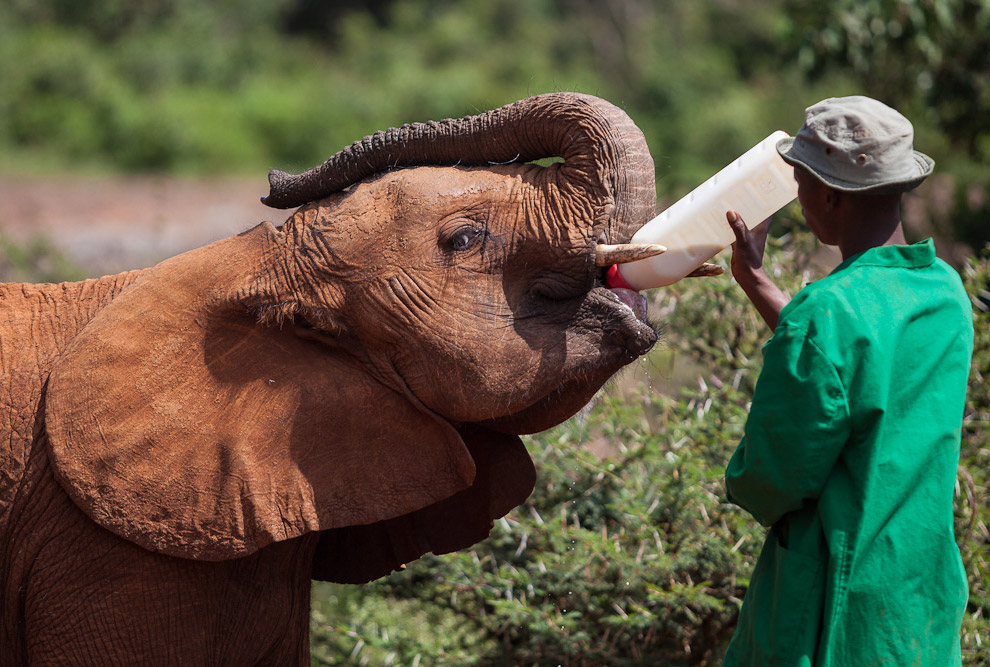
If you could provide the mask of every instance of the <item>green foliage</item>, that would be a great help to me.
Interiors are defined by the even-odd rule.
[[[470,114],[544,91],[575,90],[605,97],[624,107],[644,131],[655,153],[660,199],[672,202],[775,128],[796,131],[805,107],[826,96],[868,92],[902,108],[918,125],[919,143],[957,183],[957,194],[979,189],[982,204],[958,194],[947,218],[958,239],[977,248],[987,241],[985,185],[990,177],[990,129],[988,125],[990,5],[984,0],[881,0],[810,3],[792,0],[690,2],[686,0],[393,0],[316,2],[309,0],[142,1],[11,0],[0,8],[0,171],[67,169],[194,172],[262,172],[272,167],[297,171],[322,162],[329,154],[374,131],[406,122]]]
[[[82,271],[75,266],[45,239],[41,237],[36,237],[26,242],[14,242],[0,233],[0,282],[61,282],[82,279]]]
[[[256,166],[274,155],[269,146],[256,140],[271,123],[271,106],[297,101],[302,109],[313,107],[301,104],[301,98],[312,94],[309,68],[287,76],[279,76],[285,59],[303,61],[305,54],[280,51],[273,33],[249,40],[242,33],[227,37],[212,33],[211,23],[198,12],[190,12],[149,32],[127,32],[108,47],[91,32],[71,25],[32,23],[0,39],[0,140],[21,151],[55,152],[63,164],[106,164],[133,171],[150,169],[236,171],[243,165]],[[301,119],[299,109],[281,109],[277,125],[295,128],[297,148],[305,138],[312,142],[312,120]],[[261,61],[266,64],[266,75],[278,83],[251,74]]]
[[[930,119],[946,130],[949,137],[958,142],[974,157],[990,158],[990,117],[972,110],[990,107],[990,3],[980,0],[846,0],[826,3],[809,3],[798,0],[788,0],[785,5],[790,29],[790,47],[805,70],[814,77],[831,68],[850,68],[863,82],[868,93],[897,106],[907,106],[921,99],[931,111]]]
[[[935,158],[940,172],[953,174],[951,205],[942,223],[951,236],[977,250],[990,240],[986,221],[990,215],[990,197],[986,194],[990,177],[990,116],[984,111],[990,107],[990,3],[985,0],[845,0],[811,4],[802,0],[785,0],[781,36],[781,57],[797,63],[812,82],[837,72],[856,77],[864,92],[902,110],[916,121],[917,146]]]
[[[602,95],[625,107],[644,129],[651,144],[663,148],[658,160],[662,191],[679,196],[777,126],[794,125],[803,107],[788,86],[774,87],[766,77],[767,53],[774,42],[775,2],[763,1],[756,10],[727,3],[555,0],[520,3],[509,0],[397,0],[373,3],[367,10],[350,1],[317,7],[302,0],[263,4],[257,0],[194,3],[189,0],[156,0],[124,8],[118,0],[78,4],[54,0],[18,2],[0,14],[0,144],[11,148],[5,169],[19,168],[23,155],[47,155],[41,163],[137,170],[234,171],[305,168],[368,133],[405,122],[473,113],[537,93],[566,89]],[[727,22],[737,28],[727,37],[716,27]]]
[[[484,635],[484,629],[463,622],[457,612],[442,605],[423,605],[415,600],[399,600],[367,595],[360,588],[314,584],[314,601],[311,616],[311,658],[314,665],[354,664],[359,665],[478,665],[478,656],[488,653],[494,640]]]
[[[971,259],[964,271],[964,279],[974,306],[974,352],[964,420],[957,507],[956,528],[964,563],[969,574],[970,598],[963,626],[963,642],[967,665],[990,665],[990,420],[990,245],[979,258]]]

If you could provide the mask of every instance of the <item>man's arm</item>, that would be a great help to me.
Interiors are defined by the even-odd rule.
[[[851,417],[845,389],[835,366],[805,330],[784,324],[764,348],[764,367],[757,382],[743,438],[728,464],[725,475],[728,499],[749,511],[761,524],[770,526],[787,513],[801,508],[805,502],[818,498],[851,434]]]
[[[768,230],[771,218],[765,220],[750,231],[736,211],[730,209],[726,214],[726,218],[737,239],[732,245],[733,251],[731,262],[731,270],[734,277],[772,331],[776,329],[780,313],[789,300],[770,278],[763,268],[763,259]]]

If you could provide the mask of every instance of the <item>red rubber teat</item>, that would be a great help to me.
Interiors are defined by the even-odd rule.
[[[619,271],[618,265],[612,264],[606,272],[605,282],[606,286],[612,288],[623,288],[635,291],[633,287],[627,283]]]

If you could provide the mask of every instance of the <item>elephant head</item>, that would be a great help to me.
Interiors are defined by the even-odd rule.
[[[634,310],[636,296],[601,285],[601,245],[624,242],[655,213],[654,167],[641,132],[621,110],[595,97],[565,93],[530,98],[478,116],[405,126],[365,138],[299,177],[272,171],[269,206],[298,209],[279,228],[266,223],[240,235],[173,258],[145,272],[75,336],[51,372],[46,393],[46,425],[55,475],[74,501],[100,525],[148,549],[183,558],[223,560],[247,555],[274,542],[320,532],[313,577],[356,582],[375,578],[429,551],[441,553],[468,546],[488,535],[492,521],[526,499],[534,482],[533,465],[517,435],[547,429],[577,412],[612,374],[653,346],[657,334]],[[547,156],[563,159],[544,167],[532,162]]]

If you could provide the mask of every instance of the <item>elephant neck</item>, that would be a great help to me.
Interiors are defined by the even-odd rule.
[[[128,272],[70,283],[44,284],[11,283],[0,285],[0,302],[6,323],[0,332],[8,331],[20,342],[2,355],[2,372],[7,377],[22,376],[39,378],[38,391],[57,357],[94,316],[143,274],[145,269]],[[29,342],[21,337],[21,332],[32,332]]]

